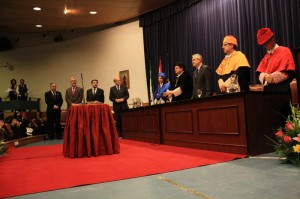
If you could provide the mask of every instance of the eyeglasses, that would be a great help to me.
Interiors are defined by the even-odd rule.
[[[233,45],[229,43],[228,43],[225,43],[221,46]]]

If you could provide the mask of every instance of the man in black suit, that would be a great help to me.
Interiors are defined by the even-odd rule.
[[[114,80],[115,86],[111,87],[110,89],[110,93],[109,98],[113,103],[114,119],[115,118],[117,130],[120,138],[122,135],[122,126],[121,115],[121,111],[126,110],[129,108],[127,102],[128,97],[129,99],[129,94],[126,86],[122,85],[119,77],[115,77]]]
[[[192,99],[194,99],[212,96],[213,94],[213,74],[211,69],[208,65],[204,65],[202,62],[203,60],[201,54],[195,54],[193,55],[192,56],[192,63],[195,70],[193,74],[193,92]]]
[[[185,66],[183,63],[179,62],[177,62],[174,67],[176,76],[172,81],[170,86],[170,90],[164,93],[164,96],[168,96],[167,97],[172,99],[172,101],[179,101],[184,100],[191,99],[192,95],[193,85],[192,87],[193,81],[192,83],[192,78],[188,71],[185,71]]]
[[[50,83],[50,91],[46,92],[45,95],[45,101],[47,105],[47,112],[46,110],[47,117],[48,135],[48,139],[52,140],[54,137],[54,128],[55,130],[57,139],[61,139],[62,138],[61,131],[61,126],[60,122],[61,114],[61,107],[63,103],[63,101],[61,93],[58,91],[56,91],[56,84],[54,83]]]
[[[92,87],[91,89],[87,90],[86,97],[87,102],[92,101],[98,101],[104,103],[104,93],[103,89],[98,88],[98,80],[95,79],[91,81]]]
[[[67,90],[66,88],[65,99],[67,103],[67,108],[69,109],[72,105],[73,104],[77,104],[82,103],[84,93],[83,88],[77,86],[77,79],[75,77],[71,77],[70,80],[71,88],[70,86]]]
[[[16,92],[18,96],[18,100],[27,100],[29,92],[27,85],[24,83],[24,79],[20,79],[20,84],[17,86],[16,91]]]

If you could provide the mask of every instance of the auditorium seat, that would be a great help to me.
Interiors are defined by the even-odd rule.
[[[66,124],[67,110],[61,110],[61,120],[60,118],[62,128],[64,128],[65,124]]]

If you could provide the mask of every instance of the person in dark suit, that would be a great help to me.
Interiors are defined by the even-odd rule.
[[[175,73],[176,77],[171,81],[170,90],[164,93],[164,96],[166,96],[170,99],[171,97],[171,101],[179,101],[184,100],[191,99],[192,95],[193,85],[192,87],[193,81],[192,83],[192,78],[188,71],[185,71],[185,66],[183,63],[179,62],[178,61],[175,65],[174,70],[175,68]]]
[[[103,89],[98,88],[98,80],[95,79],[91,81],[92,87],[91,89],[87,90],[86,100],[89,102],[90,101],[98,101],[104,103],[104,93]]]
[[[56,84],[54,83],[50,83],[50,91],[46,92],[45,95],[45,101],[47,105],[47,111],[46,109],[47,119],[48,139],[52,140],[54,137],[54,131],[55,129],[57,139],[61,139],[62,138],[61,131],[61,126],[60,122],[61,114],[61,107],[63,103],[62,95],[61,92],[57,91],[56,88]]]
[[[204,65],[202,61],[203,61],[202,56],[201,54],[196,54],[192,55],[192,63],[195,70],[193,74],[193,92],[192,99],[194,99],[212,96],[213,94],[213,74],[211,69],[208,65]]]
[[[18,96],[18,99],[21,100],[27,100],[29,92],[27,85],[23,82],[25,82],[24,79],[20,79],[20,83],[17,87],[16,92]]]
[[[67,103],[67,107],[68,109],[74,104],[82,103],[84,93],[83,88],[79,87],[77,87],[77,79],[75,77],[71,77],[70,80],[71,88],[70,86],[67,90],[66,88],[65,99]]]
[[[121,113],[124,109],[125,110],[129,109],[127,102],[127,100],[129,97],[129,93],[127,89],[127,87],[122,84],[121,85],[121,81],[119,77],[115,77],[114,80],[115,86],[111,87],[110,89],[110,93],[109,98],[113,103],[114,119],[115,117],[117,132],[118,130],[119,137],[122,137],[122,128]]]

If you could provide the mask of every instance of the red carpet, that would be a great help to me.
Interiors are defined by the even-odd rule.
[[[121,153],[118,154],[88,158],[70,159],[62,156],[62,145],[56,145],[21,148],[10,148],[9,153],[0,159],[0,169],[1,173],[0,188],[0,198],[53,190],[88,184],[92,184],[137,177],[185,169],[209,164],[213,164],[232,160],[238,158],[242,158],[246,156],[244,155],[223,153],[168,146],[145,143],[126,140],[121,140]]]

